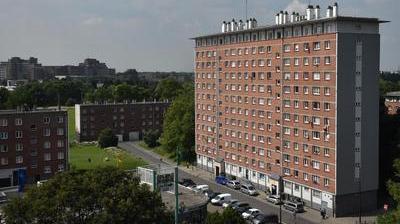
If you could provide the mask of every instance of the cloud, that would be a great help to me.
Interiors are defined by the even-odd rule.
[[[86,19],[81,23],[84,25],[89,26],[98,25],[102,23],[103,23],[103,18],[101,17],[91,17]]]
[[[297,12],[303,13],[307,7],[307,5],[303,3],[302,3],[298,0],[292,0],[291,4],[290,2],[289,4],[285,9],[285,11],[292,12],[294,11]]]

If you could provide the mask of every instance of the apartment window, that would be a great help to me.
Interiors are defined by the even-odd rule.
[[[16,151],[23,151],[23,144],[19,143],[17,143],[16,146]]]
[[[313,183],[318,184],[319,184],[320,180],[320,177],[315,175],[312,175],[312,179]],[[313,192],[313,196],[316,196],[314,194]],[[317,191],[312,191],[315,192]]]
[[[16,164],[22,164],[23,162],[23,156],[16,156]]]
[[[303,144],[303,150],[304,152],[308,152],[308,145],[307,144]],[[304,133],[305,131],[302,132],[305,134],[306,134],[306,135],[308,139],[308,130],[307,132],[306,130],[307,133]],[[308,165],[308,162],[307,163]]]
[[[8,158],[4,157],[2,157],[1,160],[1,165],[8,165]]]
[[[59,164],[58,167],[58,172],[63,172],[64,170],[64,165],[63,164]]]
[[[299,80],[299,73],[298,72],[294,72],[294,78],[295,80]]]
[[[267,49],[267,53],[271,53],[272,51],[272,47],[271,46],[267,46],[266,49]]]
[[[50,128],[45,128],[43,131],[43,136],[50,136],[50,131],[51,133]]]
[[[304,46],[304,51],[309,51],[310,50],[309,43],[304,43],[303,48]]]
[[[304,95],[308,95],[309,93],[309,89],[306,85],[304,88],[303,86],[303,93]]]
[[[64,147],[64,140],[58,140],[57,143],[57,147],[60,148]]]
[[[324,163],[324,170],[325,172],[329,172],[330,171],[330,167],[329,164]]]
[[[325,48],[326,49],[328,49],[326,50],[331,49],[331,42],[330,41],[326,41],[324,42]]]
[[[45,166],[44,168],[44,172],[45,174],[49,174],[53,171],[51,171],[51,167],[49,166]]]
[[[21,126],[22,124],[22,119],[20,118],[16,118],[15,121],[15,125],[17,126]]]
[[[51,147],[51,142],[47,141],[45,141],[43,145],[44,149],[50,149]]]
[[[324,148],[324,155],[325,157],[329,157],[330,155],[330,150],[328,148]]]
[[[283,61],[285,66],[290,66],[290,58],[284,58]]]
[[[321,74],[318,72],[314,72],[313,75],[313,79],[317,81],[320,80],[321,80]]]
[[[6,119],[0,119],[0,127],[7,127],[8,125],[8,120]]]
[[[303,179],[306,181],[308,181],[308,174],[307,173],[303,173]]]
[[[0,145],[0,152],[4,153],[2,152],[8,152],[8,145]]]
[[[312,102],[313,110],[320,110],[320,102]]]
[[[320,95],[320,87],[312,87],[312,91],[313,95]]]
[[[325,64],[327,65],[331,64],[331,58],[332,57],[328,56],[324,58]]]
[[[309,64],[309,59],[310,58],[306,57],[304,58],[303,59],[303,65],[308,66]]]
[[[50,122],[50,117],[45,117],[44,116],[43,121],[45,124],[49,124]]]
[[[325,178],[324,179],[324,186],[329,186],[329,179]]]
[[[330,111],[331,108],[330,103],[324,103],[324,110],[326,111]]]
[[[319,171],[320,167],[320,162],[316,161],[312,161],[311,164],[312,162],[312,166],[314,169],[318,169]]]
[[[258,61],[258,66],[260,67],[264,67],[265,65],[265,60],[261,59],[259,60]]]
[[[290,169],[286,168],[283,168],[283,171],[284,175],[290,176]]]
[[[316,131],[313,131],[312,133],[313,139],[318,140],[320,139],[320,132]]]
[[[316,50],[320,50],[321,49],[320,46],[320,42],[314,42],[313,45],[313,49]]]
[[[252,47],[252,54],[256,54],[257,52],[257,51],[256,47]]]
[[[294,58],[294,64],[295,66],[299,66],[300,60],[299,58]]]
[[[272,66],[272,60],[271,59],[267,59],[267,66],[270,67]]]
[[[286,45],[284,45],[284,52],[290,52],[290,45],[288,44]]]
[[[313,65],[317,66],[320,65],[320,57],[313,57]]]
[[[262,46],[258,48],[258,51],[260,54],[265,53],[265,48],[266,47]]]
[[[64,117],[60,116],[57,118],[58,123],[64,123]]]
[[[16,138],[18,138],[18,139],[23,137],[23,135],[22,131],[16,131]]]
[[[326,81],[331,80],[331,73],[324,73],[324,77]]]
[[[328,87],[324,87],[324,95],[329,96],[330,94],[330,88]]]
[[[294,51],[298,52],[299,50],[299,44],[294,44]]]

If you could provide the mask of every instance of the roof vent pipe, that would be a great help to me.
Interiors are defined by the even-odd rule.
[[[253,20],[253,27],[256,28],[257,28],[258,23],[256,19],[254,17]]]
[[[231,24],[231,31],[235,31],[235,23],[236,23],[234,19],[232,19]]]
[[[311,5],[309,5],[306,10],[306,18],[307,20],[311,20],[313,17],[313,6]]]
[[[226,23],[227,22],[223,21],[221,31],[222,29],[222,33],[226,32]]]
[[[290,15],[290,21],[291,23],[295,22],[296,13],[295,12],[291,12],[293,13]]]
[[[328,6],[326,13],[326,17],[328,18],[332,17],[333,6],[332,8],[332,6]]]
[[[227,24],[227,28],[226,32],[230,32],[231,30],[231,22],[228,22]]]
[[[279,24],[282,24],[283,22],[283,11],[280,11],[279,16]]]
[[[238,25],[238,30],[243,30],[243,21],[241,20],[239,20]]]
[[[278,25],[279,23],[279,14],[280,13],[276,14],[275,19],[275,24]]]
[[[283,24],[286,24],[287,23],[289,18],[288,17],[288,13],[286,10],[283,15]]]
[[[333,8],[333,17],[337,17],[339,13],[339,10],[338,3],[334,3]]]
[[[315,19],[319,19],[320,17],[320,7],[321,6],[317,5],[314,10],[315,18]]]

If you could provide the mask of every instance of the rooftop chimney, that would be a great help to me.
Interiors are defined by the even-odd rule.
[[[290,16],[290,21],[291,23],[295,22],[296,14],[297,13],[293,12],[292,13]]]
[[[280,13],[276,14],[275,19],[275,24],[278,25],[279,23],[279,14]]]
[[[227,22],[223,21],[221,30],[222,32],[222,33],[226,32],[226,23]]]
[[[309,5],[306,10],[306,19],[309,20],[313,19],[313,6],[311,5]]]
[[[328,6],[326,13],[326,17],[328,18],[332,17],[333,6],[332,8],[332,6]]]
[[[320,7],[321,6],[317,5],[314,10],[315,18],[315,19],[319,19],[320,17]]]

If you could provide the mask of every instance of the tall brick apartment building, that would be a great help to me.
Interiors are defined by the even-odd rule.
[[[379,19],[338,16],[338,5],[327,8],[326,16],[321,16],[320,7],[308,6],[305,14],[281,12],[276,15],[275,25],[257,26],[257,20],[224,22],[220,33],[195,37],[196,132],[197,165],[218,175],[222,172],[248,180],[276,195],[283,193],[302,198],[308,206],[318,209],[322,207],[336,215],[358,212],[360,191],[364,211],[376,208],[378,183],[378,115],[379,105],[378,78],[380,59]]]
[[[47,179],[56,173],[63,171],[67,168],[68,160],[68,123],[66,111],[46,110],[24,111],[12,111],[4,110],[0,112],[0,187],[5,187],[18,185],[18,170],[22,169],[26,171],[26,183],[33,183],[39,180]]]
[[[96,141],[100,132],[104,129],[109,128],[117,135],[120,141],[135,140],[141,139],[145,130],[162,130],[164,115],[170,103],[166,101],[164,102],[140,102],[126,103],[104,104],[85,104],[75,105],[75,125],[78,141]]]

